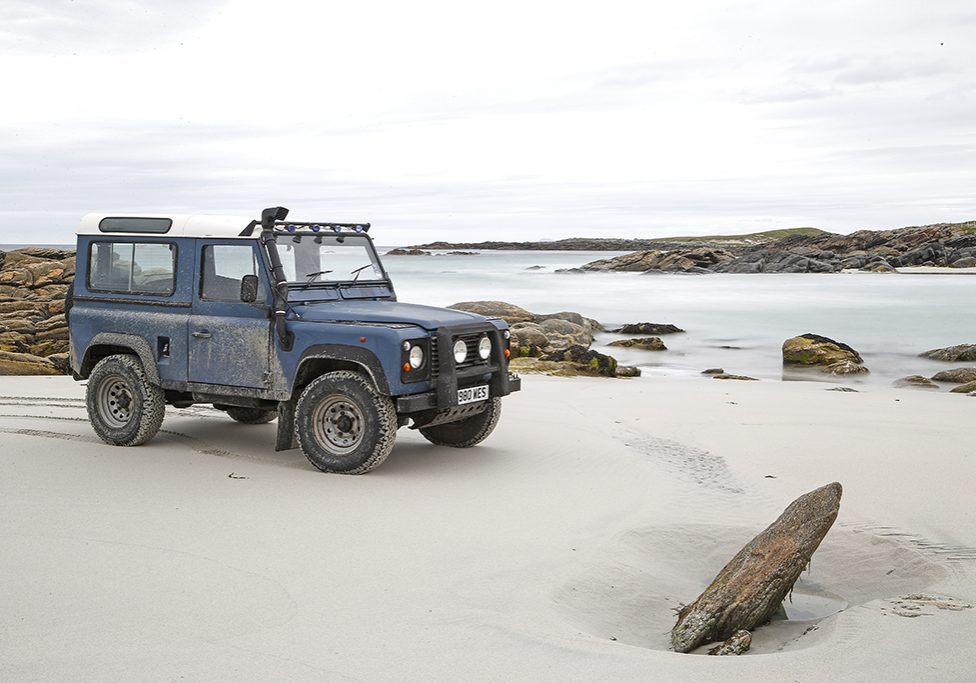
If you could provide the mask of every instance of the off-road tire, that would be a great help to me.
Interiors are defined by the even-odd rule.
[[[255,425],[258,424],[265,424],[275,420],[278,416],[277,410],[268,410],[256,408],[240,407],[232,407],[226,407],[227,414],[238,423]]]
[[[468,448],[479,444],[493,432],[501,416],[501,398],[495,397],[489,399],[487,408],[482,412],[462,420],[419,429],[422,436],[435,445],[446,446],[457,448]]]
[[[165,411],[164,389],[149,382],[143,365],[135,355],[119,354],[106,357],[97,363],[88,380],[86,399],[88,414],[95,432],[106,443],[119,446],[137,446],[145,443],[156,435],[162,423]]]
[[[368,378],[353,371],[336,371],[320,375],[306,387],[297,402],[295,414],[295,437],[303,453],[314,466],[324,472],[348,474],[363,474],[381,464],[392,450],[398,425],[394,404],[390,398],[379,393]]]

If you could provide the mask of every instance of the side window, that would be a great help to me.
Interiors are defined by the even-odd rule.
[[[105,242],[92,243],[89,256],[88,288],[92,290],[134,294],[173,295],[175,287],[175,266],[176,252],[175,245],[161,243]]]
[[[217,245],[205,246],[203,252],[203,263],[201,287],[201,298],[209,300],[228,301],[240,301],[241,278],[246,275],[258,275],[256,259],[252,245]],[[264,296],[263,291],[259,290],[258,301],[262,300]]]

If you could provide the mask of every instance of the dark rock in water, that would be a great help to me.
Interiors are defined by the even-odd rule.
[[[828,391],[832,391],[848,393],[858,393],[858,390],[849,387],[845,387],[841,386],[842,387],[833,387],[826,390]]]
[[[747,376],[733,374],[723,373],[712,375],[712,379],[729,380],[757,381],[758,379]]]
[[[641,376],[641,371],[638,367],[630,366],[619,366],[618,364],[616,371],[616,377],[637,377]]]
[[[938,385],[930,379],[920,375],[910,375],[896,380],[894,384],[898,387],[914,387],[934,389],[939,389]]]
[[[708,650],[708,655],[724,656],[735,655],[741,655],[748,651],[751,647],[752,637],[749,631],[745,630],[739,630],[722,644]]]
[[[962,367],[938,372],[930,378],[933,380],[939,382],[957,383],[962,384],[976,381],[976,367]]]
[[[950,362],[971,362],[976,361],[976,344],[959,344],[959,345],[943,348],[930,350],[919,354],[921,357]]]
[[[479,252],[467,251],[451,251],[446,253],[446,255],[466,256],[475,255],[479,255]]]
[[[949,266],[953,268],[976,268],[976,257],[972,256],[965,256],[951,262]]]
[[[724,374],[725,370],[721,368],[710,368],[710,369],[703,370],[701,374],[710,375],[715,375]]]
[[[575,268],[561,269],[557,269],[553,272],[560,274],[583,274],[587,272],[579,268]]]
[[[659,337],[646,337],[640,338],[616,340],[609,343],[608,346],[622,347],[627,348],[635,348],[652,351],[663,351],[668,349]]]
[[[972,381],[964,384],[959,385],[955,387],[950,390],[951,393],[962,393],[967,394],[972,392],[976,392],[976,381]]]
[[[863,365],[863,359],[855,350],[846,344],[812,333],[807,333],[784,341],[782,350],[784,367],[792,365],[818,367],[825,373],[839,375],[864,373],[868,371]]]
[[[657,336],[665,334],[682,333],[686,331],[671,324],[665,324],[642,322],[643,323],[626,324],[620,328],[612,330],[612,332],[624,334],[631,334],[650,335]]]
[[[618,362],[613,357],[588,349],[583,346],[572,346],[567,349],[548,354],[543,359],[560,362],[568,362],[588,370],[593,374],[615,377]]]
[[[715,578],[711,584],[696,600],[679,611],[677,622],[671,633],[672,648],[677,652],[688,652],[705,643],[726,640],[740,630],[750,630],[768,621],[777,611],[837,517],[842,491],[841,484],[834,482],[804,495],[791,503],[777,520],[740,550]]]
[[[545,266],[538,265],[534,265],[526,268],[524,269],[530,271],[541,270],[545,269]]]
[[[389,251],[384,254],[386,256],[428,256],[432,254],[430,252],[419,249],[409,248],[396,248]]]

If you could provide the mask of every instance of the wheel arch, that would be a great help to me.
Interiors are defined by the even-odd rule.
[[[305,387],[317,377],[328,372],[343,370],[355,371],[369,378],[379,393],[390,397],[390,388],[386,375],[378,358],[369,350],[341,344],[313,345],[304,351],[297,367],[291,393],[293,399],[297,399]]]
[[[88,378],[95,365],[104,358],[116,354],[125,354],[136,355],[141,361],[148,381],[156,385],[160,385],[160,378],[157,366],[150,345],[144,338],[139,336],[119,333],[98,333],[87,346],[80,368],[80,374],[82,378]]]

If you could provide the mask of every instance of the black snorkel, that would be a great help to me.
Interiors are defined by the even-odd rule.
[[[269,258],[274,281],[273,292],[273,312],[275,332],[283,351],[291,351],[294,341],[294,334],[287,330],[286,323],[288,289],[282,264],[275,245],[275,236],[273,230],[275,222],[283,220],[287,217],[289,210],[283,207],[271,207],[263,210],[261,214],[261,243]]]

